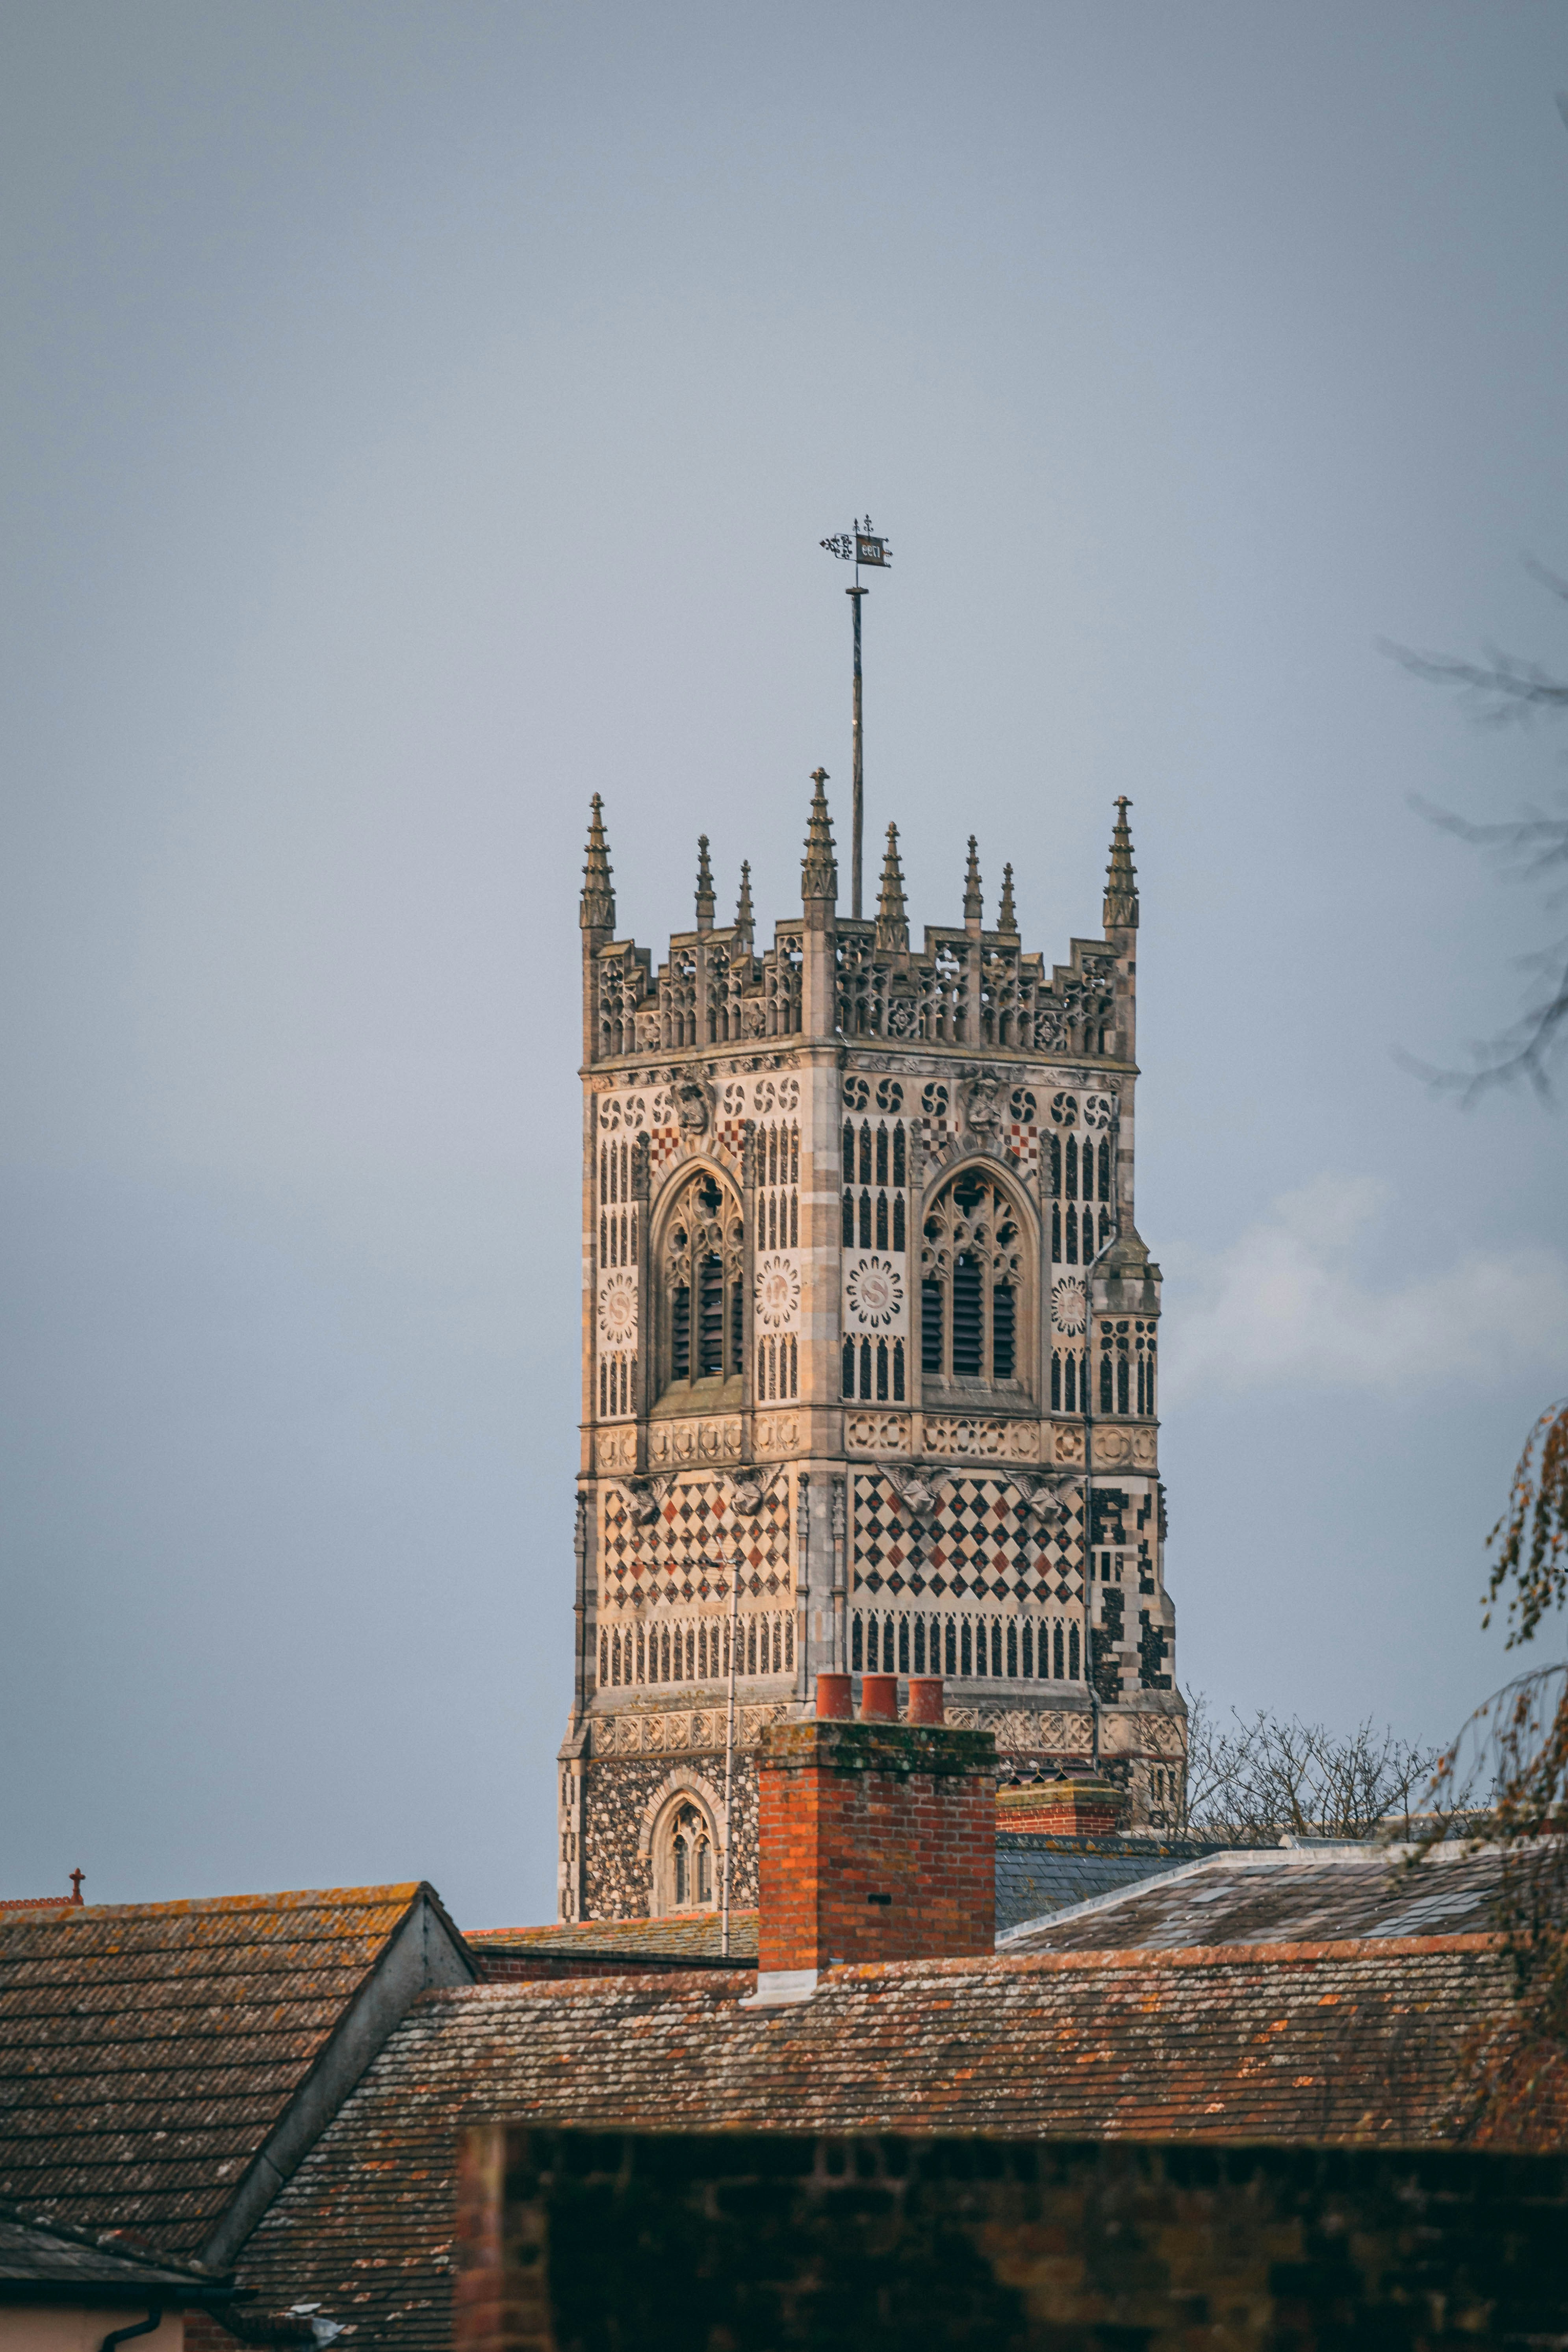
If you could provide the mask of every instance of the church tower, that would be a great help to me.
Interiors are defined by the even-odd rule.
[[[818,1670],[944,1675],[948,1722],[987,1728],[1018,1766],[1093,1763],[1126,1786],[1131,1825],[1162,1828],[1179,1797],[1186,1719],[1173,1679],[1173,1612],[1164,1591],[1156,1403],[1160,1275],[1133,1224],[1137,896],[1126,800],[1117,803],[1100,938],[1074,940],[1064,965],[1022,949],[1009,866],[990,929],[975,841],[969,840],[961,923],[910,938],[896,828],[889,825],[875,919],[842,916],[824,772],[814,776],[799,906],[759,951],[746,866],[732,922],[720,928],[706,837],[700,841],[694,927],[671,937],[666,961],[618,938],[602,803],[594,797],[582,901],[584,1103],[582,1448],[577,1505],[575,1696],[560,1761],[562,1917],[621,1918],[719,1906],[727,1857],[732,1906],[756,1903],[754,1750],[768,1722],[809,1709]]]

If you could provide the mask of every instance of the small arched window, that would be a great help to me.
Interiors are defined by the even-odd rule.
[[[654,1907],[657,1914],[713,1908],[716,1892],[715,1849],[711,1827],[704,1810],[693,1798],[682,1798],[668,1810],[659,1826],[654,1851]]]
[[[938,1195],[925,1217],[921,1267],[921,1361],[925,1377],[935,1381],[1022,1389],[1024,1332],[1026,1327],[1026,1252],[1019,1214],[1010,1196],[982,1171],[963,1171]]]

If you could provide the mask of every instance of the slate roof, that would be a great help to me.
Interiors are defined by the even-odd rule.
[[[1413,1847],[1226,1851],[1024,1925],[999,1937],[999,1948],[1009,1952],[1090,1950],[1107,1946],[1156,1949],[1204,1943],[1268,1943],[1347,1937],[1403,1937],[1488,1931],[1496,1925],[1492,1908],[1502,1857],[1497,1847],[1474,1852],[1458,1845],[1435,1849],[1412,1868]]]
[[[60,2228],[0,2200],[0,2293],[12,2302],[22,2299],[16,2290],[39,2289],[40,2298],[57,2302],[76,2297],[95,2303],[150,2295],[174,2304],[226,2299],[228,2292],[221,2280],[184,2266],[173,2266],[100,2242],[85,2233]]]
[[[996,1927],[999,1935],[1025,1922],[1168,1872],[1218,1849],[1209,1843],[1115,1835],[1099,1839],[998,1831],[996,1841]]]
[[[730,1958],[723,1959],[721,1917],[715,1913],[689,1914],[647,1919],[560,1923],[540,1927],[465,1931],[465,1940],[486,1973],[503,1973],[499,1964],[510,1960],[548,1963],[552,1973],[564,1975],[580,1963],[592,1962],[628,1969],[646,1961],[666,1968],[698,1966],[755,1966],[758,1942],[758,1912],[736,1910],[731,1913]]]
[[[47,1914],[0,1912],[0,2194],[86,2229],[117,2228],[166,2255],[195,2252],[402,1918],[428,1888],[409,1885],[134,1906],[68,1907]]]
[[[1000,2136],[1418,2144],[1455,2137],[1464,2120],[1455,2053],[1466,2026],[1508,1986],[1507,1962],[1495,1937],[905,1962],[828,1971],[806,2004],[765,2010],[738,2005],[750,1978],[710,1974],[482,1987],[426,1996],[411,2009],[354,2093],[265,2216],[240,2259],[239,2276],[272,2309],[309,2297],[366,2342],[431,2352],[447,2344],[457,2136],[464,2124],[501,2120],[632,2128],[984,2132]],[[1568,2116],[1542,2098],[1532,2125],[1550,2146],[1568,2145]]]

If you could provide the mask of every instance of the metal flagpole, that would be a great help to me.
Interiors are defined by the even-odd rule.
[[[730,1923],[732,1843],[732,1804],[737,1671],[739,1569],[731,1562],[729,1633],[728,1683],[725,1757],[724,1817],[724,1847],[721,1890],[721,1958],[730,1958],[731,1929]]]
[[[851,872],[851,912],[857,921],[863,916],[863,717],[861,599],[869,592],[859,583],[858,573],[861,564],[885,569],[890,562],[892,551],[887,542],[874,532],[870,518],[856,518],[853,530],[826,539],[819,543],[828,552],[855,565],[855,583],[847,592],[853,604],[853,682],[852,723],[853,774]]]
[[[1093,1574],[1093,1404],[1094,1342],[1091,1286],[1094,1270],[1120,1239],[1119,1118],[1111,1123],[1110,1144],[1116,1219],[1110,1234],[1085,1265],[1085,1367],[1089,1387],[1083,1398],[1085,1463],[1082,1487],[1084,1515],[1082,1554],[1084,1570],[1083,1597],[1085,1653],[1084,1670],[1089,1694],[1092,1767],[1098,1778],[1101,1760],[1101,1704],[1093,1670],[1093,1598],[1091,1589]]]
[[[852,739],[853,759],[851,897],[853,918],[858,920],[862,918],[863,799],[863,758],[861,601],[868,591],[858,583],[858,568],[855,584],[847,591],[852,601],[853,621],[853,698]]]

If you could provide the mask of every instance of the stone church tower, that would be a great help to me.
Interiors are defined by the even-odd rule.
[[[719,928],[705,838],[700,845],[694,928],[672,936],[666,962],[617,937],[606,836],[595,796],[581,907],[584,1009],[583,1406],[577,1530],[575,1699],[560,1763],[562,1917],[617,1919],[719,1905],[728,1823],[731,1905],[756,1903],[754,1748],[767,1722],[808,1708],[818,1669],[943,1675],[949,1722],[989,1727],[1019,1764],[1100,1759],[1129,1789],[1132,1823],[1161,1827],[1178,1793],[1185,1712],[1173,1681],[1173,1612],[1164,1591],[1156,1408],[1160,1276],[1133,1224],[1137,898],[1125,800],[1117,804],[1100,938],[1072,940],[1068,961],[1049,969],[1020,941],[1009,866],[991,929],[972,838],[960,923],[910,940],[895,828],[890,826],[875,920],[843,917],[823,773],[816,773],[798,908],[759,950],[745,866],[733,922]]]

